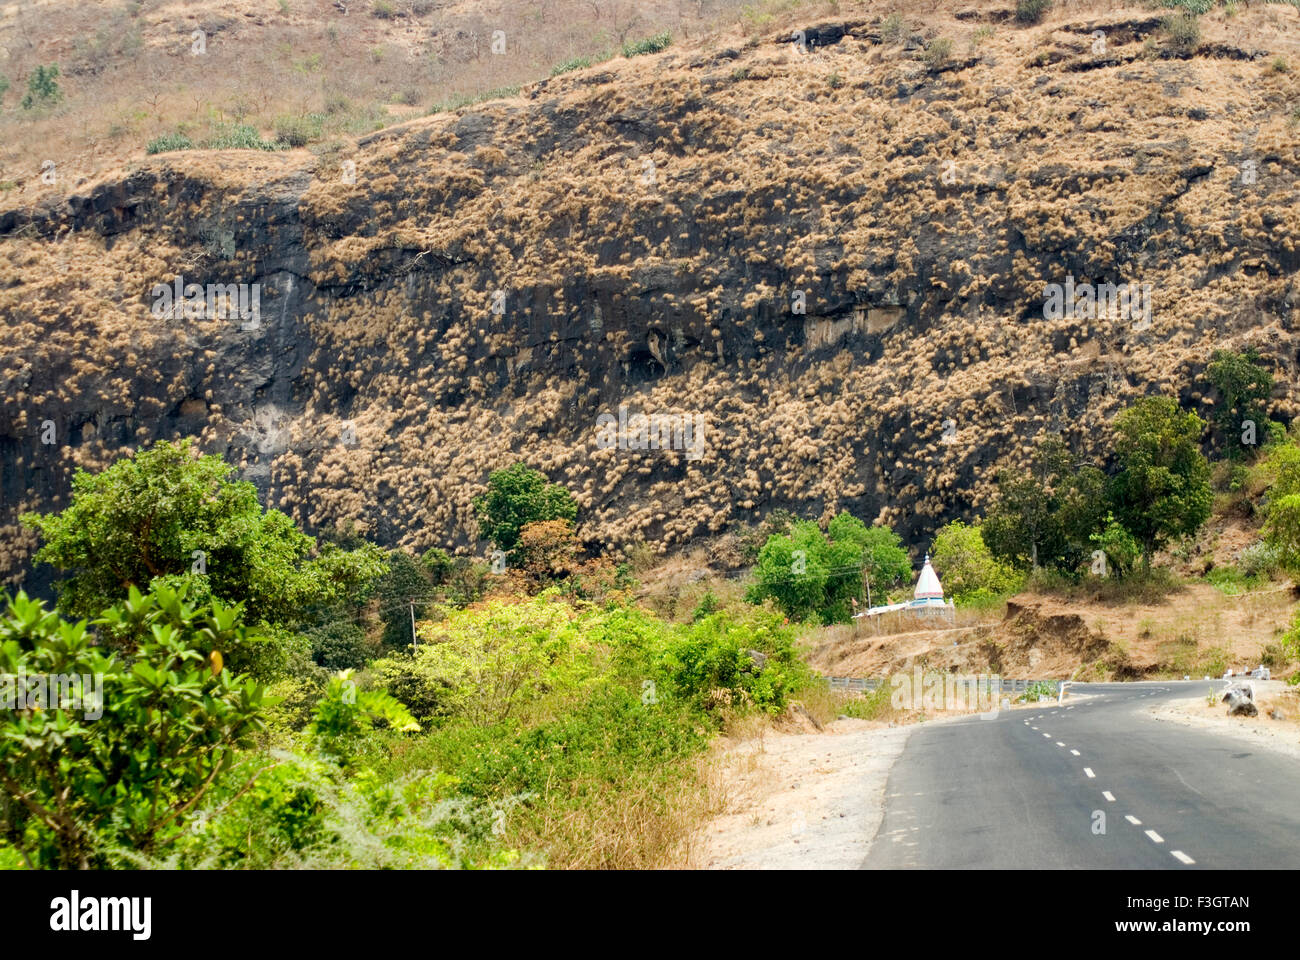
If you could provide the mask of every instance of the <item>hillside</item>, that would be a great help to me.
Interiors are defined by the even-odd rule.
[[[1019,26],[1001,2],[907,16],[897,32],[885,20],[894,5],[840,3],[837,10],[785,12],[752,36],[737,27],[524,85],[517,95],[421,117],[311,151],[196,150],[135,157],[85,183],[0,197],[0,576],[16,581],[35,537],[17,527],[17,513],[64,503],[70,475],[153,440],[190,434],[239,465],[274,504],[313,529],[350,522],[388,545],[473,547],[472,499],[491,470],[521,458],[577,492],[580,537],[615,550],[644,539],[665,551],[754,521],[776,506],[881,519],[919,545],[943,520],[979,509],[997,465],[1020,458],[1040,431],[1060,431],[1085,452],[1099,452],[1107,420],[1134,396],[1170,391],[1197,405],[1196,378],[1216,346],[1254,344],[1279,368],[1274,418],[1294,418],[1300,257],[1300,9],[1275,4],[1203,16],[1198,45],[1178,45],[1153,9],[1107,4],[1057,6],[1041,25]],[[703,415],[703,453],[598,449],[598,415],[641,412]],[[260,320],[155,317],[153,287],[183,283],[261,284]],[[1078,282],[1150,285],[1151,319],[1044,317],[1045,286]]]

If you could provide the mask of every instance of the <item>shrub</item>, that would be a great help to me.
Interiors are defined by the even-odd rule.
[[[159,153],[193,149],[196,145],[189,137],[178,132],[162,135],[150,141],[146,149],[147,154],[155,154]]]
[[[549,75],[553,77],[564,73],[586,68],[591,66],[593,62],[591,58],[587,57],[574,57],[561,62],[553,67]]]
[[[359,626],[351,621],[342,620],[309,629],[306,635],[310,643],[312,659],[318,665],[332,672],[347,669],[363,667],[373,655],[373,647],[367,642],[365,634]]]
[[[374,16],[381,19],[393,19],[398,16],[397,11],[393,3],[388,0],[374,0],[371,11]]]
[[[794,631],[774,614],[761,612],[743,622],[726,613],[711,614],[683,628],[668,642],[658,665],[673,693],[707,710],[723,707],[739,708],[749,706],[774,714],[784,710],[791,692],[807,682],[810,672],[794,650]],[[761,667],[750,653],[751,648],[764,655]]]
[[[1199,46],[1201,36],[1199,23],[1196,14],[1186,11],[1170,14],[1162,18],[1162,26],[1170,41],[1174,46],[1184,51],[1191,51]]]
[[[570,492],[560,484],[549,483],[543,474],[519,462],[509,468],[493,471],[489,477],[487,491],[474,498],[473,503],[481,536],[492,541],[498,548],[508,553],[513,563],[519,563],[521,558],[516,551],[522,529],[528,523],[559,519],[576,520],[577,504]]]
[[[332,676],[315,710],[315,716],[309,730],[313,740],[325,755],[345,766],[350,764],[354,758],[359,744],[377,723],[401,733],[418,732],[420,727],[405,706],[385,691],[379,690],[358,691],[349,669]]]
[[[589,678],[593,670],[590,643],[585,640],[572,607],[555,599],[552,591],[522,603],[491,601],[482,609],[451,612],[444,621],[419,625],[420,642],[411,661],[399,660],[376,663],[377,674],[390,692],[419,712],[453,715],[481,724],[502,723],[515,717],[523,707],[545,694],[567,690]]]
[[[1040,22],[1051,5],[1051,0],[1017,0],[1016,7],[1016,21],[1025,24],[1036,24]]]
[[[7,799],[0,807],[0,831],[33,867],[67,869],[107,865],[108,852],[119,844],[150,855],[173,842],[220,772],[262,727],[263,687],[225,669],[222,659],[249,642],[237,607],[190,605],[184,591],[161,587],[145,596],[132,587],[127,598],[93,622],[141,638],[129,663],[97,646],[85,622],[69,624],[20,592],[0,620],[0,675],[95,677],[102,687],[88,702],[68,704],[69,687],[61,686],[56,707],[53,692],[28,691],[25,708],[0,711],[0,785]]]
[[[886,16],[882,22],[881,29],[882,41],[889,43],[898,42],[905,36],[906,30],[905,24],[901,14],[895,12]]]
[[[928,43],[923,54],[923,60],[928,68],[932,71],[939,71],[948,61],[951,53],[952,41],[944,36],[933,40]]]
[[[39,107],[55,105],[64,99],[56,79],[59,75],[59,68],[56,63],[47,67],[38,65],[28,78],[28,89],[21,102],[22,109],[29,110]]]
[[[1022,577],[1009,565],[995,559],[983,539],[980,525],[967,525],[960,521],[952,521],[936,533],[930,555],[933,566],[940,578],[946,591],[951,594],[957,605],[987,606],[1017,591],[1022,586]]]
[[[1136,564],[1142,556],[1141,546],[1128,530],[1109,514],[1102,531],[1092,535],[1092,541],[1104,555],[1107,565],[1106,575],[1122,579],[1132,573]]]
[[[1237,559],[1237,567],[1245,577],[1255,579],[1261,579],[1269,577],[1278,569],[1279,561],[1277,550],[1272,546],[1262,541],[1249,545],[1241,550]]]
[[[624,43],[622,49],[623,56],[629,58],[635,56],[660,52],[670,46],[672,41],[671,34],[666,31],[654,36],[637,41]]]
[[[296,624],[312,605],[326,606],[352,598],[385,569],[379,550],[371,544],[350,552],[328,545],[320,547],[280,511],[261,509],[254,484],[233,479],[233,468],[216,455],[200,455],[189,438],[178,443],[162,442],[117,461],[96,475],[79,470],[73,478],[72,504],[58,514],[24,514],[23,523],[39,531],[45,542],[34,558],[72,573],[59,584],[59,609],[72,616],[87,617],[119,600],[129,586],[146,590],[152,582],[186,586],[196,601],[210,596],[229,603],[241,602],[249,622],[282,625]],[[293,645],[293,635],[266,630],[262,633],[279,646]],[[137,640],[108,634],[108,642],[132,644]]]
[[[204,141],[203,146],[208,149],[254,149],[273,151],[284,149],[283,142],[264,140],[256,128],[245,124],[220,124],[215,127],[215,134]]]
[[[286,115],[277,118],[274,125],[275,134],[278,141],[292,148],[302,147],[321,138],[323,130],[322,118],[314,115],[306,115],[293,116]]]
[[[886,527],[868,527],[845,511],[831,521],[827,535],[812,521],[797,521],[790,526],[790,535],[776,534],[770,537],[759,553],[755,583],[747,590],[746,599],[757,604],[770,597],[787,616],[796,620],[818,619],[825,624],[850,620],[852,601],[865,599],[864,576],[869,579],[878,594],[911,574],[910,562],[896,534]]]

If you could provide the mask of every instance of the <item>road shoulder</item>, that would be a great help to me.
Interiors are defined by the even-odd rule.
[[[1256,681],[1256,694],[1261,714],[1256,717],[1233,717],[1227,715],[1225,706],[1218,701],[1222,690],[1217,691],[1214,705],[1210,706],[1207,694],[1185,699],[1162,701],[1145,708],[1142,712],[1156,719],[1210,732],[1228,735],[1263,749],[1267,749],[1300,760],[1300,697],[1296,688],[1289,688],[1277,681]],[[1269,714],[1278,710],[1284,719],[1275,719]]]

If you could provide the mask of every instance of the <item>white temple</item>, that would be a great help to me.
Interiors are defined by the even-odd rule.
[[[941,583],[931,564],[927,552],[914,592],[914,596],[912,600],[894,604],[872,607],[861,613],[855,614],[855,619],[874,616],[895,611],[909,611],[918,616],[940,616],[952,621],[955,615],[955,606],[951,600],[945,601]]]

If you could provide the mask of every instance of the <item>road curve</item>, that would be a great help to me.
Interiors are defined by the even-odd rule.
[[[1224,687],[1221,681],[1074,684],[1064,706],[1050,703],[916,729],[889,774],[883,817],[863,867],[867,869],[933,868],[1102,869],[1300,868],[1300,761],[1227,736],[1153,719],[1142,711],[1160,699],[1183,699]]]

